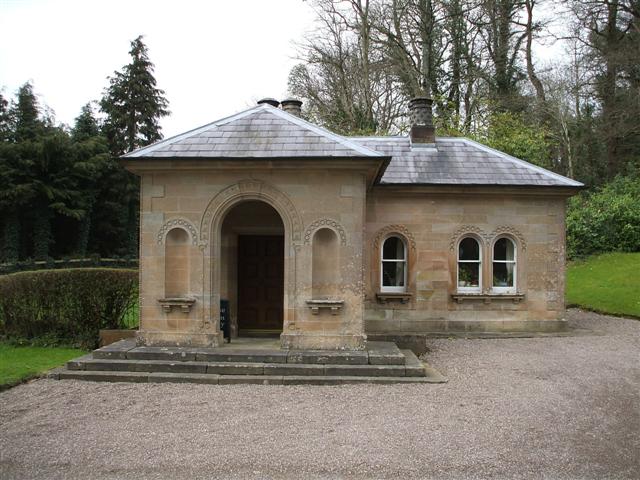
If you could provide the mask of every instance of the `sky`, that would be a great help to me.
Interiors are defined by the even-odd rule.
[[[0,89],[5,97],[12,98],[20,85],[30,80],[39,99],[55,112],[56,121],[71,125],[83,105],[92,100],[98,100],[108,83],[107,77],[129,62],[130,41],[143,34],[153,63],[158,87],[165,90],[172,114],[161,121],[164,136],[169,137],[248,108],[264,97],[282,99],[287,96],[287,80],[290,69],[297,63],[295,41],[300,42],[313,27],[314,14],[308,2],[301,0],[155,0],[0,0]]]
[[[0,90],[6,98],[12,98],[20,85],[31,80],[40,100],[54,111],[57,122],[72,125],[82,106],[91,100],[99,100],[108,83],[107,78],[129,62],[130,41],[143,34],[153,63],[158,87],[166,91],[171,115],[160,120],[164,136],[169,137],[225,117],[255,105],[263,97],[286,98],[288,73],[297,62],[295,42],[300,42],[313,29],[315,14],[307,0],[0,0]],[[536,57],[544,61],[558,55],[558,48],[542,42],[536,45]]]

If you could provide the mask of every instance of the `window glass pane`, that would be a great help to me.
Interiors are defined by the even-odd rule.
[[[383,262],[382,265],[383,273],[382,278],[383,282],[383,286],[388,287],[404,287],[404,274],[405,262]]]
[[[479,263],[458,263],[458,287],[479,287]]]
[[[383,247],[383,259],[404,259],[404,245],[400,238],[396,237],[390,237],[385,240]]]
[[[515,264],[513,263],[501,263],[493,262],[493,286],[498,287],[514,287],[514,277],[513,273]]]
[[[479,244],[475,239],[471,238],[465,238],[460,242],[459,249],[459,260],[479,260]]]
[[[503,260],[514,261],[514,243],[510,239],[506,238],[502,238],[497,240],[494,246],[494,260]]]

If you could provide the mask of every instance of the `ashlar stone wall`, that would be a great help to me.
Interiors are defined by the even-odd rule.
[[[366,256],[365,317],[366,333],[402,334],[431,332],[464,331],[482,332],[555,330],[563,327],[565,276],[565,197],[546,194],[528,195],[496,191],[452,194],[401,191],[380,187],[369,193],[367,203],[365,244]],[[408,251],[407,295],[401,298],[389,298],[380,294],[380,251],[383,240],[391,235],[397,235],[405,241]],[[460,295],[457,286],[457,254],[459,241],[467,235],[478,240],[482,254],[482,284],[479,292]],[[510,238],[516,244],[516,291],[509,294],[493,292],[492,277],[492,249],[494,241],[502,237]]]
[[[140,323],[139,342],[148,345],[220,345],[222,341],[218,323],[220,298],[234,299],[233,251],[235,247],[233,236],[225,235],[223,228],[226,216],[245,201],[263,202],[273,208],[280,217],[284,240],[284,315],[282,345],[286,348],[364,348],[363,236],[367,180],[366,167],[356,162],[343,161],[333,169],[307,162],[306,167],[274,168],[272,163],[244,161],[241,166],[234,162],[184,160],[177,162],[146,160],[129,167],[141,176]],[[263,222],[261,214],[236,216],[224,228],[268,229],[273,227],[271,220]],[[179,228],[180,234],[171,233]],[[177,283],[184,286],[176,290]]]

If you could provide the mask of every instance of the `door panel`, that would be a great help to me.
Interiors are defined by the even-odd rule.
[[[284,267],[284,236],[242,235],[238,237],[238,326],[240,330],[275,330],[282,331],[283,319]]]

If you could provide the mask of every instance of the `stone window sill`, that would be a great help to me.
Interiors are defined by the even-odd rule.
[[[525,295],[520,293],[503,294],[497,293],[487,293],[483,294],[477,293],[457,293],[452,295],[453,300],[457,303],[462,303],[467,300],[482,300],[485,304],[489,304],[493,301],[497,301],[510,300],[517,304],[521,302],[525,297]]]
[[[161,305],[165,313],[170,313],[173,307],[178,308],[184,313],[189,313],[196,300],[194,298],[184,297],[177,298],[168,298],[158,299],[158,301]]]
[[[313,300],[307,300],[306,302],[311,311],[313,315],[318,315],[321,309],[330,309],[332,315],[337,315],[342,308],[344,304],[343,300],[317,299]]]
[[[377,292],[376,297],[379,303],[388,303],[392,301],[398,301],[403,304],[408,303],[412,297],[412,293],[402,292]]]

